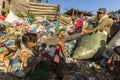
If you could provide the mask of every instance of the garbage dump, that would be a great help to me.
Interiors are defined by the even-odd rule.
[[[5,21],[0,21],[0,80],[31,80],[120,80],[120,75],[113,74],[112,72],[116,72],[119,74],[119,68],[120,68],[118,64],[120,63],[119,47],[117,49],[117,53],[116,51],[116,47],[119,46],[119,32],[112,39],[108,44],[108,47],[106,48],[107,37],[106,32],[98,31],[94,33],[86,34],[85,35],[81,32],[83,28],[90,30],[95,27],[93,27],[93,23],[89,23],[92,18],[85,17],[85,20],[80,25],[76,24],[70,25],[63,25],[58,21],[56,20],[46,19],[34,21],[33,19],[29,17],[25,19],[22,19],[18,17],[11,11],[10,12],[6,18]],[[50,37],[54,37],[55,34],[56,36],[56,32],[57,30],[57,35],[53,41],[58,41],[59,44],[55,45],[53,44],[48,46],[46,41],[51,41]],[[74,26],[76,26],[77,25],[82,27],[80,32],[74,32]],[[66,36],[70,36],[68,40],[61,39],[61,36],[58,34],[63,34]],[[102,56],[99,58],[95,58],[94,60],[94,56],[100,56],[98,55]],[[74,33],[76,37],[71,38]],[[113,47],[112,51],[109,51],[111,47]],[[85,27],[86,23],[89,26]],[[61,40],[65,41],[65,43],[60,41]],[[107,54],[108,53],[108,51],[111,55]],[[92,27],[87,27],[90,26]]]

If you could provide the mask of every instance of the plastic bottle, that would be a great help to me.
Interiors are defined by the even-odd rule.
[[[7,35],[10,31],[10,28],[7,26],[5,30],[6,32]]]

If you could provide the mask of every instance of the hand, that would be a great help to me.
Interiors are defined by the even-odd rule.
[[[84,35],[92,32],[90,31],[92,30],[88,30],[84,29],[81,34]]]
[[[87,34],[95,32],[97,30],[92,29],[94,30],[87,30],[83,33],[86,34]]]
[[[95,32],[97,30],[92,29],[94,30],[91,30],[91,32]]]
[[[115,66],[113,66],[109,67],[110,70],[113,71],[114,67]]]
[[[64,46],[64,43],[61,41],[60,41],[57,43],[61,46]]]

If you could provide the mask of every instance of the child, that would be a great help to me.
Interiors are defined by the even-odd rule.
[[[33,33],[27,33],[22,36],[22,41],[18,41],[17,44],[18,42],[18,47],[19,49],[17,55],[18,53],[23,64],[24,69],[24,73],[25,72],[27,76],[31,76],[28,78],[31,80],[47,80],[49,73],[50,68],[50,64],[45,55],[35,55],[37,54],[36,52],[38,51],[33,51],[35,50],[31,49],[37,45],[37,41],[38,37],[37,34]]]
[[[108,66],[110,70],[114,76],[115,79],[113,80],[120,80],[120,46],[118,46],[114,48],[114,53],[112,54],[107,62],[108,64]]]

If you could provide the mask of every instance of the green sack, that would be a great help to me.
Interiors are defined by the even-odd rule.
[[[92,34],[86,35],[81,37],[78,43],[78,46],[75,50],[73,54],[73,58],[78,59],[89,59],[94,57],[95,58],[100,57],[105,50],[106,45],[107,35],[106,35],[103,33],[99,31],[97,32]]]

